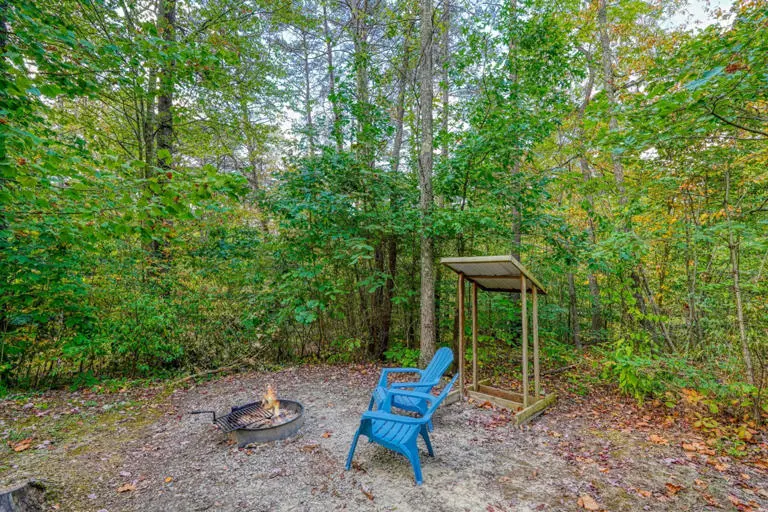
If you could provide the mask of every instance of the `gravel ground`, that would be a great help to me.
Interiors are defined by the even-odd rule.
[[[340,510],[365,511],[484,511],[577,510],[591,507],[590,498],[603,510],[707,510],[709,498],[726,510],[738,508],[734,499],[751,511],[768,505],[766,474],[753,467],[716,468],[695,455],[687,457],[679,445],[650,443],[646,432],[614,429],[611,411],[584,410],[583,404],[568,398],[528,427],[513,428],[506,413],[464,402],[441,408],[436,414],[432,439],[436,457],[430,458],[422,446],[424,485],[415,487],[411,467],[405,459],[361,438],[352,471],[343,468],[349,445],[378,374],[377,368],[312,366],[271,373],[241,374],[177,391],[148,407],[164,411],[142,426],[94,429],[86,443],[16,454],[3,472],[0,459],[0,483],[32,475],[42,477],[57,486],[57,510],[118,511],[311,511]],[[303,402],[307,421],[298,435],[290,439],[240,450],[208,422],[208,417],[185,414],[194,409],[226,410],[232,405],[257,399],[269,383],[275,386],[281,396]]]

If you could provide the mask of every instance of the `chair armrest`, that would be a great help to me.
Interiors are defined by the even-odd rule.
[[[382,410],[387,411],[391,411],[393,399],[393,397],[398,396],[408,397],[423,400],[427,402],[427,407],[430,408],[436,403],[439,397],[433,395],[429,393],[424,393],[404,390],[386,389],[386,397],[382,406]],[[418,419],[428,421],[431,417],[431,413],[428,412]]]
[[[366,411],[362,416],[362,420],[372,420],[376,419],[380,420],[406,424],[423,424],[424,420],[421,418],[416,418],[379,411]]]
[[[388,387],[391,389],[416,388],[426,388],[430,389],[438,384],[441,381],[437,380],[435,381],[431,381],[425,382],[421,381],[415,382],[397,382],[393,383]]]
[[[383,387],[387,387],[387,378],[389,374],[394,373],[414,373],[420,375],[422,374],[422,370],[415,368],[386,368],[382,370],[378,385]]]

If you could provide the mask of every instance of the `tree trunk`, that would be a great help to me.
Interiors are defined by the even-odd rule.
[[[609,132],[617,132],[619,128],[617,116],[617,112],[619,107],[614,80],[613,61],[610,38],[608,30],[607,9],[606,0],[597,0],[597,16],[599,36],[601,51],[601,60],[604,77],[604,89],[609,106]],[[641,324],[658,340],[659,335],[653,323],[646,318],[647,309],[643,294],[644,290],[648,290],[648,298],[655,313],[660,316],[660,311],[656,305],[647,283],[642,277],[644,273],[642,265],[639,261],[636,269],[631,270],[630,275],[633,286],[632,294],[638,307],[643,314]],[[611,149],[611,159],[615,184],[621,208],[620,215],[625,215],[625,209],[628,199],[624,182],[625,181],[624,170],[617,150]],[[663,322],[659,320],[663,339],[670,348],[675,349],[667,328]],[[631,227],[628,221],[622,221],[622,228],[625,232],[629,232]]]
[[[160,70],[160,86],[157,104],[157,120],[158,124],[157,133],[158,166],[167,170],[172,170],[173,140],[173,115],[172,110],[175,80],[175,66],[173,62],[167,62]],[[176,0],[160,0],[159,19],[159,26],[162,38],[166,43],[167,52],[175,36]]]
[[[394,280],[396,275],[397,263],[397,239],[393,234],[386,239],[387,265],[387,277],[384,288],[382,308],[380,316],[380,322],[379,337],[377,341],[377,350],[376,357],[380,359],[389,347],[392,318],[392,300],[394,296]]]
[[[331,133],[331,137],[335,142],[337,151],[341,151],[343,147],[343,134],[341,130],[340,117],[341,117],[338,99],[336,96],[335,73],[333,51],[333,43],[329,27],[328,20],[327,7],[324,2],[323,7],[323,25],[326,48],[326,52],[329,92],[329,96],[331,101],[333,116]]]
[[[444,0],[442,23],[441,60],[441,102],[442,106],[441,111],[441,133],[443,145],[442,146],[441,156],[444,162],[447,162],[450,156],[449,115],[450,84],[449,79],[450,51],[451,4],[449,0]]]
[[[372,120],[371,115],[369,85],[370,45],[368,39],[369,31],[368,22],[369,10],[368,0],[358,0],[352,8],[353,41],[354,49],[353,64],[355,73],[357,102],[358,106],[357,123],[357,134],[356,139],[358,160],[370,169],[374,168],[375,160],[374,143],[372,139],[371,128]]]
[[[754,386],[756,382],[750,349],[749,346],[744,317],[740,281],[739,250],[739,242],[732,229],[732,219],[729,202],[730,196],[730,170],[726,170],[725,177],[725,194],[724,207],[728,224],[728,241],[731,269],[733,290],[736,309],[737,323],[740,345],[743,361],[747,375],[747,382]]]
[[[582,343],[580,335],[580,329],[578,315],[577,298],[574,280],[574,276],[572,272],[568,272],[567,277],[569,293],[569,323],[572,343],[578,350],[582,350]]]
[[[157,165],[163,172],[157,176],[160,187],[172,179],[174,129],[173,124],[173,102],[175,83],[175,62],[169,61],[159,69],[159,88],[157,102],[157,133],[156,137],[157,155]],[[170,47],[175,40],[176,8],[176,0],[159,0],[158,27],[167,52],[172,51]],[[164,261],[168,256],[165,244],[158,241],[159,236],[155,236],[151,243],[152,254],[159,271],[164,270]],[[153,229],[154,232],[163,221],[155,218]]]
[[[391,157],[391,167],[394,173],[398,173],[401,161],[401,155],[404,132],[405,102],[405,97],[406,89],[409,84],[409,78],[410,56],[411,49],[410,40],[412,25],[410,25],[404,36],[402,62],[398,74],[398,86],[397,101],[394,114],[395,133]]]
[[[614,80],[612,51],[608,29],[606,0],[597,0],[597,12],[600,44],[601,48],[602,59],[601,59],[604,77],[604,89],[609,105],[609,130],[615,133],[618,129],[618,123],[616,112],[618,105]],[[624,206],[627,201],[626,192],[624,184],[624,171],[618,154],[615,150],[611,150],[611,158],[613,169],[614,179],[618,192],[620,205]]]
[[[588,184],[592,177],[592,173],[587,159],[585,155],[584,142],[584,117],[586,109],[590,103],[596,74],[592,60],[591,52],[583,51],[588,63],[588,78],[584,90],[584,96],[582,102],[577,110],[576,137],[580,144],[578,161],[584,183]],[[600,298],[600,291],[597,277],[594,272],[589,271],[588,277],[591,307],[591,328],[593,337],[599,337],[603,326]],[[589,207],[587,214],[587,229],[590,242],[593,246],[597,243],[595,224],[595,207],[594,196],[590,193],[586,193],[585,198]]]
[[[420,86],[421,142],[419,160],[420,209],[422,222],[420,242],[421,266],[420,349],[420,362],[423,367],[430,361],[435,351],[436,336],[435,313],[434,263],[433,258],[434,242],[431,230],[431,213],[433,201],[432,179],[433,159],[433,119],[432,115],[433,91],[433,61],[432,57],[433,17],[432,0],[420,0],[421,13],[420,42],[421,63]]]
[[[8,35],[7,16],[8,4],[7,0],[0,0],[0,86],[4,89],[9,85],[10,77],[6,70],[5,54],[7,49],[8,41]],[[10,175],[9,169],[10,163],[7,153],[6,142],[6,136],[0,137],[0,191],[6,193],[7,186],[5,177]],[[7,255],[8,245],[8,224],[4,204],[0,204],[0,254]],[[0,341],[0,366],[4,361],[5,339],[3,335],[9,329],[9,320],[7,314],[5,300],[0,308]],[[3,280],[9,279],[6,275],[2,275]]]
[[[146,101],[144,117],[144,125],[143,130],[144,136],[145,158],[145,178],[152,176],[152,168],[155,164],[155,147],[156,123],[156,106],[157,84],[157,73],[155,67],[151,66],[148,72],[148,80]]]
[[[512,237],[512,244],[510,253],[516,260],[521,261],[522,239],[522,223],[523,221],[521,205],[519,199],[522,189],[516,185],[517,195],[517,200],[511,205]],[[512,31],[510,31],[507,52],[507,57],[509,73],[509,80],[513,87],[509,92],[510,95],[514,94],[516,98],[518,94],[517,88],[518,76],[517,69],[515,64],[517,55],[518,43]],[[517,176],[520,172],[522,165],[522,155],[512,154],[513,162],[509,169],[510,173],[513,177]],[[516,23],[517,5],[517,0],[511,0],[509,4],[511,25]]]
[[[313,157],[315,152],[314,131],[314,127],[312,117],[311,92],[309,58],[309,47],[307,37],[307,31],[302,30],[302,50],[304,81],[304,89],[305,119],[308,142],[308,156]]]

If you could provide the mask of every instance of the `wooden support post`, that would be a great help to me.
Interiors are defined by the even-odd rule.
[[[458,282],[458,292],[459,338],[459,352],[458,356],[459,366],[459,385],[460,395],[463,400],[464,396],[464,369],[465,343],[464,322],[465,318],[464,311],[464,274],[460,272]]]
[[[534,285],[532,289],[532,322],[534,369],[534,378],[535,400],[537,401],[541,398],[540,389],[540,373],[539,350],[538,316],[538,302],[537,287]]]
[[[477,283],[473,282],[472,285],[472,353],[473,351],[472,360],[473,384],[472,388],[474,392],[478,390],[478,367],[477,363],[478,325],[478,312]]]
[[[522,367],[523,407],[527,408],[529,404],[528,395],[529,382],[528,379],[528,330],[527,307],[527,285],[525,276],[521,274],[521,307],[522,329]]]

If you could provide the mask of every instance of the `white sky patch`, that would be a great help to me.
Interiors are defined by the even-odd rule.
[[[719,24],[724,26],[730,24],[730,16],[718,18],[714,14],[719,10],[726,14],[729,12],[734,3],[734,0],[688,0],[687,5],[681,9],[667,21],[668,27],[673,29],[678,28],[685,28],[691,30],[701,30],[713,24]]]

